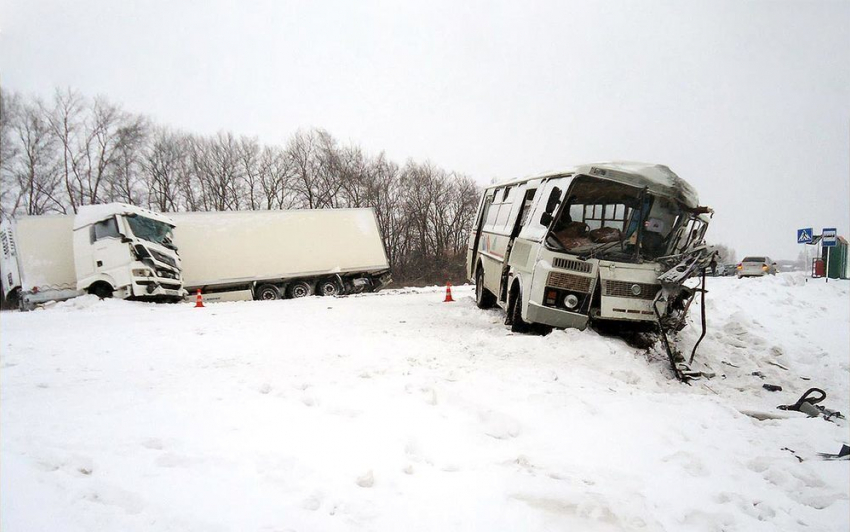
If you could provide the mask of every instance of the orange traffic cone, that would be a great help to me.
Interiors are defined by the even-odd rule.
[[[445,302],[454,302],[454,299],[452,298],[451,287],[451,283],[447,281],[446,288],[446,295],[444,301]]]
[[[198,289],[197,291],[195,308],[204,308],[203,299],[201,291],[201,289]]]

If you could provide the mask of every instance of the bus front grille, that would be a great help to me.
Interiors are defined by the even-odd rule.
[[[603,280],[603,294],[607,296],[629,298],[636,299],[653,300],[661,286],[659,285],[610,280]],[[635,286],[638,287],[637,294],[631,288]]]
[[[592,264],[589,263],[571,259],[559,258],[553,258],[553,266],[556,268],[576,271],[584,273],[591,273],[592,269]]]
[[[584,293],[589,293],[591,289],[593,278],[589,277],[585,277],[553,271],[549,273],[546,284],[550,287]]]

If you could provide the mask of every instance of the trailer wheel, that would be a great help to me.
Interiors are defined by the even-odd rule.
[[[495,298],[491,292],[484,287],[484,275],[483,268],[479,268],[476,274],[475,294],[477,307],[481,309],[488,309],[492,307],[495,302]]]
[[[277,300],[281,298],[281,293],[277,286],[270,284],[264,284],[259,286],[256,290],[255,295],[255,299],[260,300]]]
[[[288,289],[289,296],[292,298],[297,298],[306,297],[312,295],[312,288],[310,284],[305,281],[298,281],[291,283]]]
[[[113,290],[112,286],[105,282],[97,282],[88,288],[88,292],[96,296],[101,299],[105,299],[113,297]]]
[[[332,278],[328,278],[323,280],[319,282],[318,287],[318,291],[319,295],[324,296],[335,296],[339,295],[341,291],[339,285],[336,280]]]

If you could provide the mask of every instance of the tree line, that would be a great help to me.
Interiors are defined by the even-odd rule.
[[[470,177],[445,170],[429,162],[408,161],[399,165],[382,154],[366,154],[358,145],[341,143],[322,129],[298,130],[282,145],[261,144],[258,139],[225,131],[212,135],[195,135],[156,123],[144,115],[132,113],[103,97],[89,98],[69,89],[57,90],[49,100],[0,89],[0,215],[75,213],[83,205],[113,202],[129,203],[161,212],[374,207],[395,280],[410,284],[462,280],[467,236],[481,190]]]

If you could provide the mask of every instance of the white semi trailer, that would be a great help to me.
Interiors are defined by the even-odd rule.
[[[182,260],[184,282],[190,296],[198,289],[202,290],[206,301],[295,298],[316,294],[333,295],[378,290],[391,281],[389,265],[373,208],[358,209],[335,209],[170,213],[175,225],[175,242]]]
[[[111,297],[177,301],[184,297],[180,260],[172,241],[173,222],[166,217],[148,210],[125,204],[113,203],[81,207],[77,215],[23,216],[5,220],[0,225],[0,240],[2,244],[2,286],[5,299],[17,303],[22,310],[29,310],[39,303],[65,300],[88,292],[103,297]]]

